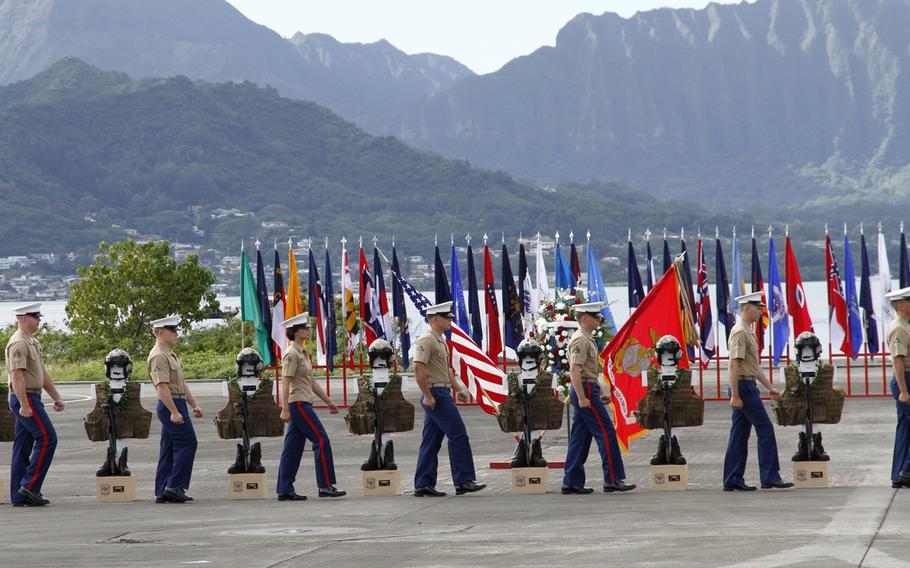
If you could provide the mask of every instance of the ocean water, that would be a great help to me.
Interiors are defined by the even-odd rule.
[[[827,295],[825,281],[804,282],[804,288],[815,333],[819,336],[826,351],[829,338]],[[628,295],[626,287],[611,286],[606,289],[611,309],[618,326],[622,326],[629,318]],[[42,304],[42,312],[45,316],[44,321],[55,327],[66,329],[65,301],[49,301]],[[415,308],[407,300],[410,334],[415,338],[425,331],[426,325]],[[12,310],[22,302],[0,302],[0,326],[16,322]],[[726,346],[723,332],[716,327],[715,288],[711,286],[710,292],[715,321],[715,332],[721,355],[726,355]],[[224,296],[218,298],[223,308],[235,307],[239,308],[240,302],[239,296]],[[207,320],[199,325],[216,325],[219,320]],[[873,278],[871,284],[874,291],[879,289],[877,279]],[[895,280],[892,284],[892,289],[897,289],[898,284]],[[879,331],[880,339],[883,335],[879,321]],[[480,308],[484,310],[484,303],[481,297]],[[876,305],[876,313],[880,312],[880,307]],[[433,294],[424,292],[432,299]],[[792,345],[792,330],[789,338]]]

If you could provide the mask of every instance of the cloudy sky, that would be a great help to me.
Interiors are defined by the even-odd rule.
[[[253,21],[267,26],[287,38],[298,31],[326,33],[343,42],[369,42],[386,39],[407,53],[431,52],[452,56],[478,73],[493,72],[512,58],[528,53],[543,45],[553,45],[558,30],[577,13],[586,12],[598,14],[609,11],[628,17],[638,12],[668,6],[704,9],[708,0],[396,0],[227,0]]]

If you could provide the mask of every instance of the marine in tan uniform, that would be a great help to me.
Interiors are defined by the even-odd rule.
[[[573,334],[567,346],[569,356],[571,384],[570,397],[574,412],[565,465],[565,472],[561,492],[565,494],[591,494],[593,489],[585,487],[586,476],[584,468],[592,440],[596,440],[602,463],[604,492],[624,492],[634,489],[637,485],[624,483],[625,474],[623,462],[614,427],[602,399],[598,379],[598,349],[592,335],[601,322],[601,312],[605,306],[602,301],[574,305],[575,317],[579,327]]]
[[[464,423],[457,409],[450,390],[455,389],[459,401],[466,402],[469,398],[466,388],[459,383],[450,367],[449,354],[444,335],[450,328],[454,316],[451,311],[453,302],[449,301],[428,307],[425,312],[430,327],[429,331],[418,339],[415,346],[415,380],[422,393],[420,403],[425,412],[424,425],[415,476],[415,497],[429,496],[434,497],[445,496],[445,492],[436,490],[438,462],[438,454],[444,437],[448,439],[448,449],[453,479],[457,495],[483,490],[487,485],[477,483],[470,444]]]
[[[894,488],[910,488],[910,370],[907,363],[910,350],[910,286],[890,293],[886,295],[894,309],[896,316],[889,328],[887,335],[887,341],[893,364],[893,374],[890,385],[892,395],[895,400],[897,412],[897,425],[893,456],[891,480]]]
[[[792,483],[783,481],[779,473],[780,468],[774,428],[760,397],[756,382],[760,382],[769,392],[772,399],[780,400],[780,393],[771,385],[760,366],[758,344],[752,325],[762,317],[762,292],[755,292],[735,298],[740,307],[739,319],[732,329],[728,342],[729,363],[730,401],[732,409],[732,425],[725,457],[723,487],[725,491],[754,491],[756,487],[745,484],[744,475],[748,454],[748,440],[754,425],[758,440],[758,457],[761,485],[764,489],[793,487]]]
[[[328,435],[312,406],[318,397],[327,405],[331,414],[338,414],[337,406],[314,379],[312,364],[304,346],[305,342],[312,334],[307,312],[287,319],[283,323],[289,343],[282,357],[282,372],[281,418],[289,424],[280,460],[277,484],[278,501],[301,501],[307,498],[296,493],[294,484],[306,440],[310,441],[313,447],[319,497],[340,497],[346,495],[345,491],[338,490],[335,486],[336,480],[332,450]]]
[[[147,357],[147,367],[150,377],[159,397],[156,412],[162,428],[159,460],[157,468],[155,484],[156,503],[186,503],[194,500],[185,492],[189,487],[197,445],[197,440],[189,412],[190,407],[195,418],[201,418],[204,414],[202,409],[196,402],[189,387],[185,382],[181,364],[173,349],[178,339],[179,316],[170,316],[150,322],[157,342]]]
[[[53,409],[58,412],[64,410],[64,404],[43,361],[40,343],[34,336],[40,325],[40,302],[17,307],[14,311],[18,328],[7,344],[5,352],[10,394],[9,405],[16,420],[16,425],[11,462],[10,499],[13,506],[42,506],[50,503],[41,493],[42,485],[54,455],[57,442],[57,435],[41,401],[42,390],[46,390],[53,400]]]

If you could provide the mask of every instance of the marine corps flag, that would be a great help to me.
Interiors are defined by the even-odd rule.
[[[642,375],[646,374],[654,355],[653,347],[661,336],[668,334],[679,339],[681,345],[697,346],[698,337],[691,314],[691,309],[685,311],[680,308],[688,302],[688,295],[684,293],[684,277],[681,273],[681,261],[676,260],[660,279],[623,326],[601,352],[604,379],[611,387],[611,402],[617,439],[624,451],[628,451],[629,442],[647,432],[637,425],[635,413],[638,402],[648,393]],[[683,361],[678,365],[683,368],[690,368],[690,362],[683,348]]]

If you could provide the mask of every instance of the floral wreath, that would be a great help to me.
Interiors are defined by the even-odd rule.
[[[124,389],[119,402],[114,401],[110,391],[110,385],[108,381],[101,381],[96,387],[96,397],[100,397],[102,401],[101,406],[106,407],[111,406],[113,410],[114,414],[118,414],[122,408],[126,406],[129,399],[128,391],[129,391],[128,387]],[[127,385],[129,385],[131,380],[126,380]]]

